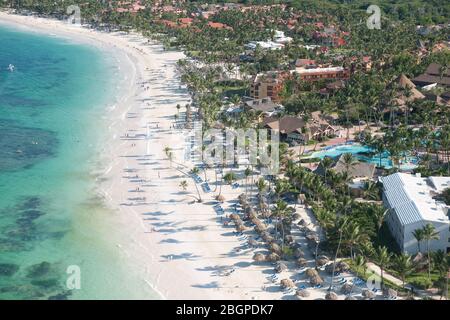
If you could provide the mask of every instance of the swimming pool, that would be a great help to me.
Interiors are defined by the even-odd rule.
[[[371,163],[375,164],[376,166],[380,166],[380,155],[371,148],[360,144],[355,143],[353,144],[348,144],[344,145],[334,146],[327,147],[319,151],[311,153],[307,158],[318,158],[322,159],[327,156],[334,158],[339,158],[342,154],[349,153],[353,154],[359,161]],[[407,156],[405,160],[404,156],[400,161],[400,166],[399,166],[401,170],[411,170],[417,167],[418,161],[416,157],[411,156]],[[381,167],[388,169],[392,169],[393,165],[389,152],[385,151],[381,156]]]

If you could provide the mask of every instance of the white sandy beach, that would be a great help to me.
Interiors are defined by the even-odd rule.
[[[8,15],[0,12],[0,20],[47,33],[60,35],[93,44],[110,51],[116,51],[122,73],[126,73],[126,85],[120,89],[120,99],[116,106],[104,112],[110,124],[100,164],[99,191],[115,215],[117,223],[112,231],[126,234],[127,238],[116,244],[117,250],[131,271],[163,299],[293,299],[295,295],[282,293],[278,280],[274,283],[267,278],[275,272],[271,264],[255,264],[252,259],[255,252],[264,251],[264,247],[235,251],[246,243],[233,234],[233,226],[224,227],[211,204],[215,194],[202,192],[204,203],[194,203],[191,196],[196,194],[193,180],[182,174],[194,167],[189,162],[180,167],[176,157],[172,166],[166,158],[163,150],[167,145],[176,151],[182,149],[186,136],[186,131],[172,128],[176,121],[174,115],[180,112],[180,119],[184,118],[185,104],[190,102],[190,96],[181,84],[176,68],[176,62],[185,56],[180,52],[164,51],[161,45],[152,43],[136,34],[103,33],[65,24],[63,22],[30,17]],[[243,187],[234,190],[224,185],[222,193],[227,201],[234,200],[244,191]],[[279,279],[288,278],[299,280],[298,285],[307,284],[306,276],[290,271],[279,274]],[[308,289],[311,294],[309,299],[324,299],[327,285],[320,289]],[[179,185],[182,180],[188,181],[188,191],[183,193]],[[308,213],[299,206],[297,212],[308,221]],[[229,215],[232,211],[230,202],[223,205]],[[208,171],[208,178],[214,182],[214,171]],[[314,265],[312,254],[307,254],[310,266]],[[254,232],[250,229],[245,233],[251,236]],[[224,275],[234,267],[234,273]],[[360,290],[355,290],[355,295],[360,297]],[[342,276],[349,279],[353,276],[347,274]],[[183,106],[178,112],[176,104]],[[330,278],[323,274],[326,283]],[[341,300],[345,295],[339,294]]]

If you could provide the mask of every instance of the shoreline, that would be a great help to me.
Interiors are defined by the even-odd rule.
[[[130,270],[136,271],[143,276],[142,281],[163,299],[180,299],[188,297],[192,299],[249,299],[248,294],[236,292],[232,290],[242,282],[240,277],[231,283],[227,278],[227,286],[214,284],[215,278],[212,266],[220,260],[231,266],[242,259],[225,256],[227,249],[232,251],[236,245],[241,245],[237,239],[228,240],[229,236],[219,235],[223,230],[218,229],[213,208],[202,204],[189,204],[190,199],[184,194],[177,195],[179,203],[175,205],[163,205],[164,201],[169,202],[173,201],[171,193],[173,189],[178,190],[179,181],[171,181],[162,177],[179,173],[171,168],[164,168],[167,164],[163,152],[163,145],[157,141],[168,139],[181,143],[185,140],[181,132],[158,129],[151,133],[152,139],[148,147],[146,141],[137,141],[135,148],[145,154],[146,149],[154,150],[152,157],[157,162],[156,167],[161,167],[161,180],[146,193],[153,193],[154,202],[145,206],[144,210],[123,205],[128,198],[130,189],[135,185],[122,179],[124,171],[131,166],[125,155],[134,151],[130,144],[121,140],[128,130],[130,135],[139,130],[146,131],[145,127],[148,122],[159,118],[159,128],[170,128],[173,121],[167,118],[177,113],[176,105],[190,103],[190,97],[186,90],[179,90],[181,83],[176,71],[176,62],[185,56],[180,52],[166,51],[159,45],[145,43],[140,35],[133,33],[127,35],[116,33],[110,34],[73,26],[69,26],[60,21],[28,16],[13,15],[0,12],[0,20],[14,27],[30,32],[36,32],[59,37],[90,45],[105,50],[117,50],[124,54],[135,69],[135,74],[126,73],[128,86],[112,110],[108,116],[109,130],[107,134],[111,140],[105,143],[105,153],[101,162],[109,164],[100,170],[99,190],[109,208],[116,212],[117,226],[127,230],[119,232],[129,234],[129,240],[116,245],[120,254],[127,257],[125,263],[130,264]],[[191,211],[192,216],[201,216],[199,221],[205,228],[212,227],[216,230],[211,234],[204,235],[202,231],[193,230],[187,238],[196,239],[197,245],[175,245],[180,248],[164,248],[164,243],[172,247],[161,229],[146,222],[145,215],[159,212],[163,214],[169,207],[174,217],[163,223],[175,225],[185,223],[183,212]],[[189,251],[204,251],[202,242],[230,243],[224,249],[222,245],[207,246],[206,252],[214,262],[200,259]],[[159,105],[158,110],[145,110],[134,100],[141,99],[152,99],[151,94],[161,97],[150,103]],[[150,96],[135,82],[143,81],[151,77]],[[146,180],[152,181],[157,180],[157,172],[151,168],[145,168]],[[133,110],[138,110],[143,113],[137,118],[126,117]],[[251,280],[254,289],[260,289],[261,279]],[[187,261],[194,262],[190,272],[186,271]],[[176,251],[181,251],[179,261],[175,261]],[[197,270],[212,268],[209,272]],[[246,255],[250,265],[251,256]],[[210,283],[211,290],[206,289]]]
[[[113,215],[114,222],[109,233],[120,236],[115,246],[125,269],[130,271],[148,291],[156,293],[161,299],[226,300],[262,300],[295,299],[295,292],[285,293],[280,288],[280,279],[294,279],[297,285],[310,287],[308,280],[293,267],[277,275],[278,279],[273,282],[274,265],[266,263],[255,263],[252,256],[256,253],[267,253],[265,246],[259,245],[255,248],[246,248],[246,240],[235,235],[233,226],[224,227],[221,219],[213,209],[214,193],[201,192],[204,203],[193,202],[191,197],[196,195],[195,182],[184,174],[195,166],[189,160],[182,166],[168,161],[163,149],[168,146],[179,156],[183,149],[189,132],[175,128],[177,115],[183,120],[184,105],[191,102],[191,98],[182,85],[176,66],[177,61],[185,56],[182,52],[164,50],[161,45],[153,43],[135,33],[105,33],[67,25],[60,21],[26,16],[10,15],[0,12],[0,19],[27,26],[47,34],[55,34],[98,46],[103,49],[120,52],[120,73],[126,76],[115,107],[108,108],[106,118],[108,125],[104,145],[95,175],[101,196]],[[244,178],[240,177],[241,188],[235,189],[225,184],[222,188],[222,194],[226,200],[223,205],[226,214],[232,213],[238,195],[244,192]],[[321,289],[310,289],[310,299],[323,299],[327,291],[325,287]],[[301,217],[313,225],[314,219],[306,208],[297,207]],[[305,248],[307,243],[299,230],[293,234]],[[309,250],[305,249],[309,267],[314,266],[314,258]],[[214,178],[214,169],[208,169],[205,175],[212,185]],[[185,179],[188,183],[187,191],[181,191],[180,184]],[[247,229],[245,236],[255,237],[253,229]],[[130,69],[125,73],[126,64],[122,58],[127,58]],[[254,185],[248,184],[248,189],[255,190]],[[339,293],[339,297],[342,301],[346,297]],[[330,277],[323,275],[326,283]],[[183,107],[178,111],[177,104]]]

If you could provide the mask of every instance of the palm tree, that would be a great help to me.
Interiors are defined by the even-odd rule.
[[[428,277],[430,280],[431,276],[431,263],[430,250],[429,245],[430,247],[430,241],[434,240],[438,240],[440,239],[439,232],[436,231],[434,225],[433,225],[429,223],[422,228],[423,232],[423,239],[426,240],[427,249],[428,265]]]
[[[375,145],[376,152],[378,153],[379,157],[379,167],[382,167],[382,160],[383,154],[385,151],[386,150],[384,142],[381,140],[376,140]]]
[[[261,195],[266,191],[267,187],[267,183],[266,183],[264,178],[260,178],[256,183],[256,186],[260,195]]]
[[[333,288],[335,272],[335,268],[337,259],[341,244],[344,230],[348,222],[348,217],[344,216],[337,221],[336,226],[339,237],[338,245],[336,249],[335,257],[334,257],[332,273],[331,279],[330,286],[328,289],[330,292]]]
[[[198,202],[202,202],[202,200],[199,188],[198,187],[197,183],[194,182],[194,185],[196,189],[198,197]],[[200,170],[196,167],[195,167],[191,169],[190,173],[193,175],[198,175],[199,171]]]
[[[381,287],[383,290],[384,284],[384,279],[383,277],[385,268],[389,266],[391,262],[391,259],[392,255],[385,246],[381,247],[378,247],[374,254],[374,257],[375,261],[378,265],[381,271]]]
[[[345,171],[348,175],[350,170],[350,169],[354,167],[357,162],[357,161],[353,155],[352,153],[344,153],[341,159],[342,159],[342,162],[345,168]]]
[[[379,234],[387,215],[389,213],[390,209],[384,209],[383,207],[379,206],[375,206],[372,214],[374,219],[377,227],[377,234]]]
[[[374,201],[379,200],[380,196],[379,197],[380,192],[376,183],[372,181],[368,181],[364,183],[364,187],[363,194],[365,199],[374,200]]]
[[[354,258],[354,247],[368,240],[368,235],[365,233],[361,232],[360,226],[356,222],[352,221],[345,227],[344,232],[344,243],[346,243],[350,251],[350,256],[353,261]]]
[[[412,264],[411,256],[405,253],[403,253],[394,257],[394,259],[393,264],[395,269],[399,274],[403,284],[403,289],[405,286],[405,282],[406,276],[408,276],[414,269],[413,262]]]
[[[364,278],[365,276],[366,264],[366,260],[363,255],[357,255],[353,261],[353,263],[356,269],[357,273],[360,273],[361,270],[359,269],[363,269],[361,273],[363,276]]]
[[[244,172],[246,182],[245,187],[245,192],[247,196],[248,184],[248,178],[252,173],[251,169],[248,167],[247,167]]]
[[[414,233],[412,233],[417,242],[418,250],[419,254],[421,251],[421,245],[420,247],[421,241],[425,240],[424,239],[423,234],[423,230],[421,229],[417,229],[412,232]]]
[[[333,226],[334,225],[335,215],[330,211],[324,208],[318,207],[319,208],[314,208],[315,217],[316,217],[318,224],[320,228],[326,236],[327,232],[327,230]],[[318,253],[318,249],[320,244],[320,233],[319,231],[318,240],[316,243],[315,252],[315,264],[316,268],[318,267],[317,262]]]
[[[274,214],[277,219],[277,221],[275,225],[275,233],[276,237],[278,236],[277,227],[279,223],[281,225],[282,239],[282,249],[284,245],[285,234],[284,229],[284,220],[292,211],[291,209],[285,201],[281,200],[277,200],[273,209]]]
[[[223,179],[226,183],[231,185],[236,179],[236,174],[233,172],[229,172],[224,175]]]
[[[320,163],[324,171],[324,178],[326,182],[327,180],[327,175],[328,171],[331,167],[334,162],[334,160],[330,157],[326,157],[328,156],[324,157]]]
[[[450,255],[446,255],[444,251],[440,250],[438,250],[432,254],[433,263],[435,267],[439,273],[440,277],[439,276],[440,280],[439,283],[443,284],[441,288],[441,299],[443,294],[445,294],[447,300],[448,298],[448,273],[450,270]]]
[[[184,190],[182,191],[186,191],[187,190],[188,184],[186,180],[182,180],[184,181],[181,181],[179,186]]]

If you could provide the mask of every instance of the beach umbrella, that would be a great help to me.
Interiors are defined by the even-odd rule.
[[[298,258],[296,261],[297,266],[301,267],[305,267],[307,264],[307,260],[304,258]]]
[[[298,225],[305,227],[308,225],[306,221],[303,219],[301,219],[298,223]]]
[[[329,262],[329,261],[328,257],[324,256],[320,256],[319,258],[318,256],[317,263],[319,266],[323,266]]]
[[[247,208],[246,213],[247,213],[247,217],[250,219],[258,218],[257,217],[257,215],[254,209],[252,208]]]
[[[375,298],[375,293],[370,290],[366,289],[362,291],[362,296],[367,299],[371,299]]]
[[[253,239],[249,239],[248,242],[249,245],[253,247],[254,247],[258,246],[258,242],[257,241]]]
[[[309,291],[305,289],[301,289],[301,290],[296,291],[296,296],[299,297],[303,298],[308,297],[310,296],[310,292]]]
[[[297,247],[294,251],[294,256],[297,258],[303,258],[305,255],[304,251],[302,249],[298,248]]]
[[[284,238],[285,243],[290,244],[294,242],[294,239],[292,235],[286,235]]]
[[[266,239],[266,242],[269,244],[274,243],[276,241],[273,236],[272,237],[269,233],[269,235]]]
[[[229,216],[231,220],[236,221],[237,219],[241,219],[240,218],[237,214],[231,213],[233,214],[229,214],[231,215]]]
[[[216,198],[216,200],[222,203],[225,201],[225,197],[222,195],[218,195]]]
[[[257,262],[264,262],[266,259],[264,255],[260,253],[256,253],[253,257],[253,260]]]
[[[310,278],[310,280],[311,285],[317,286],[315,285],[323,284],[324,281],[323,280],[320,276],[317,275]]]
[[[397,297],[397,291],[396,291],[393,289],[389,288],[385,288],[384,290],[383,288],[383,295],[388,298],[392,298]]]
[[[280,256],[275,253],[273,253],[269,254],[266,258],[266,260],[272,262],[276,262],[280,260]]]
[[[266,230],[265,232],[266,228],[263,224],[257,224],[254,228],[257,233],[261,234],[262,238],[266,241],[266,236],[262,236],[264,235],[263,234],[265,235],[267,233],[267,237],[268,236],[270,236],[267,232],[267,231]]]
[[[304,237],[310,242],[311,242],[315,243],[319,241],[319,238],[317,234],[315,233],[309,233]]]
[[[295,285],[293,281],[289,279],[282,279],[281,282],[281,286],[284,288],[291,288],[295,287]]]
[[[243,201],[243,200],[247,201],[247,195],[246,197],[245,193],[243,193],[239,195],[238,198],[239,201]]]
[[[353,286],[347,283],[343,285],[342,286],[340,290],[341,292],[342,293],[346,295],[352,292]]]
[[[287,270],[288,269],[287,265],[281,262],[278,262],[275,268],[275,271],[278,273],[280,273]]]
[[[263,226],[263,224],[260,219],[256,217],[252,217],[251,220],[251,222],[257,226],[258,225]]]
[[[263,229],[260,233],[261,238],[265,241],[267,241],[268,237],[270,237],[270,236],[269,232],[268,232],[264,230]]]
[[[311,277],[318,276],[318,272],[314,269],[310,268],[306,270],[305,273],[307,276],[311,278]]]
[[[236,225],[236,229],[238,232],[242,232],[246,230],[246,227],[242,224],[238,224]]]
[[[269,246],[270,251],[275,253],[279,255],[281,255],[282,251],[280,246],[276,243],[271,243]]]
[[[339,261],[336,265],[337,265],[339,272],[345,272],[349,270],[350,268],[350,267],[347,263],[343,261]]]
[[[336,293],[332,292],[328,292],[325,296],[325,299],[328,300],[338,300],[338,295]]]

